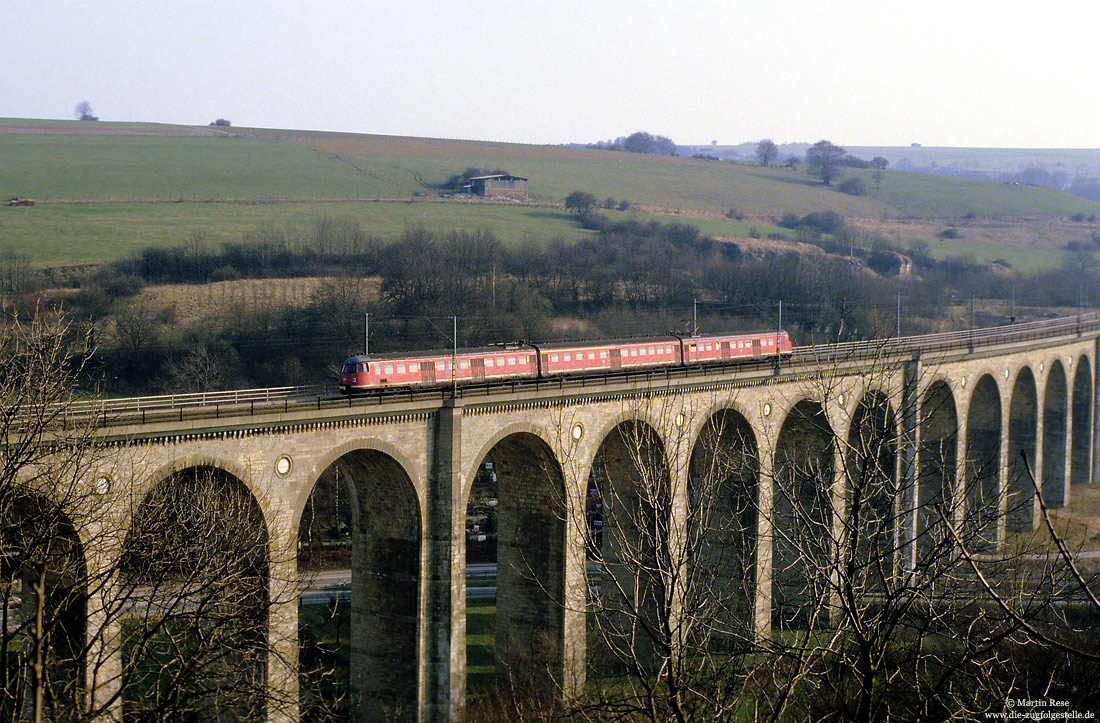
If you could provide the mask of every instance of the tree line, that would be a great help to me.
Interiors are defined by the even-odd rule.
[[[1010,319],[1013,305],[1077,307],[1095,295],[1097,275],[1082,253],[1082,264],[1026,277],[962,259],[934,259],[922,243],[903,250],[881,239],[867,239],[836,213],[786,214],[775,221],[789,230],[787,237],[819,246],[826,253],[816,256],[790,252],[748,253],[735,242],[714,240],[689,224],[611,219],[588,207],[577,219],[593,235],[576,242],[558,239],[507,246],[488,231],[435,231],[413,226],[394,238],[377,238],[350,220],[320,219],[307,235],[261,226],[239,240],[213,246],[197,235],[175,248],[146,248],[132,257],[78,275],[71,290],[48,292],[34,287],[54,284],[13,253],[0,258],[7,307],[25,311],[40,303],[60,305],[95,333],[96,353],[87,366],[88,381],[120,394],[313,383],[331,378],[333,368],[363,345],[363,314],[372,313],[372,351],[450,348],[449,317],[458,316],[459,344],[471,346],[509,340],[687,332],[694,302],[707,330],[772,328],[779,322],[778,305],[783,302],[783,322],[799,344],[869,338],[896,332],[899,314],[906,334]],[[196,284],[241,279],[277,280],[298,277],[324,277],[306,301],[289,307],[272,291],[254,303],[232,302],[213,309],[202,323],[180,324],[175,308],[155,305],[140,292],[149,284]],[[965,313],[971,299],[983,300],[973,314]],[[556,324],[557,319],[574,320],[570,327]]]
[[[587,147],[593,149],[657,155],[666,155],[673,156],[677,155],[676,143],[666,136],[652,134],[644,131],[639,131],[626,136],[621,136],[611,140],[588,144]]]

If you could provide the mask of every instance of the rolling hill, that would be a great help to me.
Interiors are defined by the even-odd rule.
[[[822,186],[800,169],[762,168],[754,164],[654,156],[550,146],[286,130],[0,119],[0,198],[35,198],[34,208],[0,208],[0,248],[13,248],[41,264],[93,263],[123,256],[149,245],[172,246],[200,238],[209,243],[238,240],[261,226],[278,228],[290,236],[305,234],[323,217],[355,221],[369,234],[388,236],[416,223],[435,229],[489,229],[509,244],[580,238],[588,234],[559,206],[566,195],[577,189],[628,201],[642,217],[674,215],[715,235],[734,239],[771,229],[771,217],[830,209],[901,245],[922,239],[940,254],[971,254],[977,258],[1005,258],[1024,267],[1061,263],[1067,239],[1089,240],[1089,228],[1065,220],[1072,215],[1100,215],[1100,204],[1048,189],[953,177],[887,171],[881,185],[874,185],[869,171],[848,171],[866,178],[869,194],[855,198]],[[529,179],[531,203],[489,203],[447,198],[439,191],[448,178],[470,167],[503,170]],[[936,238],[947,222],[989,226],[994,219],[1000,234],[962,232],[952,243]],[[723,215],[732,208],[746,219],[737,223]],[[1040,224],[1046,232],[1011,232]]]

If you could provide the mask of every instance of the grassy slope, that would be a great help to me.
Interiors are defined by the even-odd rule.
[[[23,135],[0,135],[0,154],[6,160],[0,174],[0,194],[25,196],[39,200],[116,200],[318,198],[375,195],[357,171],[298,145],[252,138]]]
[[[558,203],[573,190],[582,189],[595,193],[600,199],[610,196],[663,211],[724,212],[732,206],[752,215],[771,215],[791,211],[802,213],[828,207],[850,216],[879,216],[885,209],[873,198],[852,198],[824,188],[805,175],[783,169],[761,169],[756,166],[634,154],[515,144],[409,139],[381,136],[284,132],[280,137],[347,160],[408,194],[424,190],[415,180],[416,173],[428,184],[437,184],[468,167],[499,169],[528,178],[531,198],[543,203]]]
[[[127,256],[147,246],[179,246],[197,233],[209,244],[240,240],[247,234],[265,226],[306,237],[319,219],[351,220],[359,223],[365,234],[386,238],[401,233],[406,227],[420,225],[434,231],[488,229],[509,244],[542,243],[554,237],[577,239],[590,234],[577,226],[573,216],[560,209],[486,204],[379,202],[237,204],[203,203],[42,204],[32,208],[0,208],[0,248],[13,247],[30,255],[35,262],[47,265],[94,263]]]
[[[21,196],[44,200],[77,200],[95,203],[42,203],[32,209],[0,207],[0,247],[12,247],[45,264],[101,261],[126,255],[146,245],[179,245],[196,231],[212,242],[240,239],[243,234],[265,224],[304,234],[318,218],[353,219],[372,235],[387,236],[416,223],[436,230],[489,228],[510,244],[586,235],[563,211],[514,204],[322,202],[333,199],[411,199],[468,167],[499,168],[529,178],[532,198],[540,204],[557,204],[572,190],[583,189],[661,211],[710,217],[691,221],[707,233],[730,237],[743,236],[751,226],[718,220],[731,206],[746,214],[763,217],[830,209],[852,218],[957,218],[969,213],[1009,217],[1098,213],[1100,205],[1044,189],[938,176],[889,172],[879,189],[867,177],[871,191],[867,197],[854,198],[823,187],[799,171],[738,164],[528,145],[297,131],[232,129],[238,136],[226,137],[204,128],[154,125],[0,120],[0,197]],[[1025,258],[1036,251],[932,242],[941,253],[969,253],[978,258],[1019,258],[1023,269],[1044,261]]]

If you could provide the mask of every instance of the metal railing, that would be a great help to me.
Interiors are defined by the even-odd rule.
[[[97,399],[75,402],[69,405],[69,410],[76,414],[96,412],[103,413],[119,413],[174,409],[185,407],[219,405],[238,405],[256,402],[266,402],[310,398],[336,391],[333,387],[321,385],[267,388],[209,392],[204,392],[137,397],[105,399]]]
[[[688,377],[728,375],[730,367],[727,362],[702,365],[657,367],[590,374],[561,375],[539,379],[529,378],[501,380],[459,386],[383,388],[348,397],[339,395],[334,384],[81,401],[65,410],[72,415],[96,415],[103,426],[221,418],[221,417],[436,401],[449,398],[472,399],[523,392],[536,393],[549,390],[579,393],[598,387],[631,382],[638,383],[670,382]],[[863,359],[886,357],[903,358],[918,354],[1006,345],[1100,330],[1100,314],[1090,313],[1085,315],[996,327],[898,338],[795,347],[791,356],[782,361],[783,370],[794,373],[823,363],[854,362]],[[751,376],[774,375],[777,360],[773,355],[737,362],[737,369]]]
[[[1035,340],[1083,333],[1100,329],[1100,313],[1092,312],[1083,315],[985,328],[897,338],[796,347],[793,355],[797,357],[810,357],[816,360],[826,359],[863,358],[873,355],[909,355],[928,352],[947,352],[960,349],[974,350],[985,347],[1019,343]]]

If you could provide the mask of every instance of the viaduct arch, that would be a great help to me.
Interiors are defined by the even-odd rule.
[[[861,536],[897,551],[889,565],[862,574],[884,576],[922,567],[949,540],[932,504],[979,532],[982,543],[991,552],[1034,525],[1037,500],[1029,494],[1020,451],[1026,451],[1047,505],[1072,505],[1074,485],[1092,484],[1096,459],[1096,370],[1100,322],[1068,323],[1026,330],[1008,328],[982,339],[916,340],[904,346],[810,348],[786,363],[582,379],[445,394],[230,407],[116,417],[99,431],[106,453],[92,468],[73,472],[112,483],[100,495],[123,531],[141,528],[133,503],[169,483],[182,490],[205,470],[220,494],[237,490],[265,554],[253,561],[271,605],[263,627],[270,648],[261,679],[292,703],[253,713],[255,719],[292,720],[298,715],[298,530],[307,501],[324,471],[335,465],[350,482],[352,502],[352,717],[366,721],[383,712],[411,721],[457,721],[465,705],[465,511],[473,476],[487,458],[499,472],[500,536],[496,654],[500,676],[569,695],[582,689],[588,665],[602,654],[584,644],[590,489],[602,500],[605,526],[599,555],[621,585],[644,602],[666,593],[664,578],[634,574],[614,563],[628,554],[655,561],[667,552],[646,544],[643,526],[695,540],[690,568],[728,583],[729,597],[717,601],[711,621],[716,639],[735,647],[738,639],[830,622],[805,604],[806,593],[824,589],[844,531],[840,521],[858,505]],[[865,545],[857,556],[877,557]],[[609,613],[608,626],[624,624]]]

